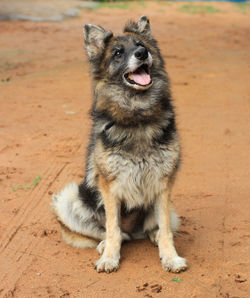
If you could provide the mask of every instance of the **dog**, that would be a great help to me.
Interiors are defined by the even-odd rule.
[[[96,247],[101,256],[94,268],[99,272],[109,272],[116,271],[119,267],[121,242],[148,237],[159,249],[160,259],[164,270],[176,273],[187,269],[186,260],[178,255],[174,246],[173,233],[178,229],[179,219],[172,209],[170,195],[180,163],[180,147],[171,95],[169,80],[164,65],[165,65],[156,41],[152,36],[149,19],[143,15],[138,22],[131,21],[125,26],[123,35],[115,36],[100,26],[86,24],[83,29],[86,50],[91,69],[94,100],[91,112],[93,123],[87,155],[85,179],[79,186],[75,183],[68,184],[61,192],[53,196],[52,209],[62,229],[62,236],[67,243],[80,248]]]

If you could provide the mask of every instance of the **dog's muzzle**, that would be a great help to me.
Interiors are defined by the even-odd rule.
[[[129,86],[135,89],[140,90],[145,90],[152,86],[152,81],[150,73],[150,69],[153,61],[152,56],[148,51],[147,48],[140,46],[134,53],[129,60],[128,65],[128,70],[124,75],[124,82]]]

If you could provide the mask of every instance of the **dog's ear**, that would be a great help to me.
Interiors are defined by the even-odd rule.
[[[149,39],[153,37],[152,36],[149,19],[145,16],[141,16],[138,22],[136,23],[132,21],[131,21],[125,26],[124,31],[125,32],[133,32],[138,33]]]
[[[149,19],[145,16],[141,16],[137,24],[138,24],[138,29],[140,33],[147,36],[147,37],[151,37],[151,32],[150,23]]]
[[[102,53],[108,40],[114,35],[111,31],[107,31],[103,28],[100,26],[98,26],[90,24],[85,24],[84,27],[83,31],[86,49],[88,57],[90,61],[95,59],[99,57]]]

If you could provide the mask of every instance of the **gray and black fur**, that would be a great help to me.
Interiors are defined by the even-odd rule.
[[[122,240],[126,240],[149,237],[154,244],[158,245],[163,268],[170,271],[177,272],[187,269],[185,259],[178,256],[174,248],[172,232],[178,228],[179,217],[171,210],[170,201],[170,194],[180,162],[180,149],[168,77],[160,51],[155,40],[152,36],[148,18],[143,15],[137,23],[131,22],[125,26],[124,35],[115,37],[112,33],[99,26],[91,25],[84,25],[84,34],[86,49],[92,72],[92,79],[94,95],[94,101],[91,111],[91,115],[93,122],[87,156],[86,171],[84,181],[78,186],[73,182],[58,194],[53,196],[52,208],[61,225],[64,238],[70,244],[80,247],[96,247],[102,255],[96,264],[97,272],[105,271],[110,272],[118,269],[120,256],[120,248]]]

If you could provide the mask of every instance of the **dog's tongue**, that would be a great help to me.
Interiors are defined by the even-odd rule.
[[[131,78],[132,76],[133,81],[140,85],[147,85],[149,84],[151,80],[150,75],[146,73],[144,69],[141,69],[139,72],[131,73]]]

